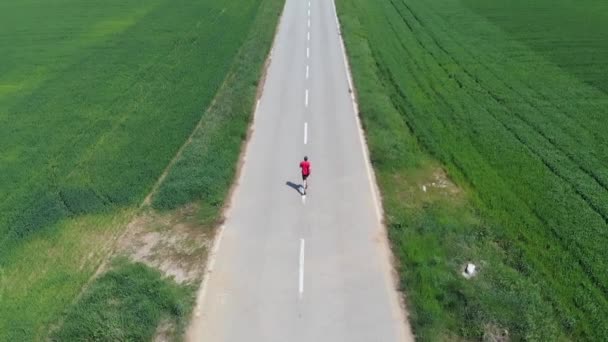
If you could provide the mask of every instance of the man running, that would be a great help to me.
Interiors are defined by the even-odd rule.
[[[306,194],[307,184],[307,179],[310,174],[311,170],[311,164],[308,160],[308,156],[305,156],[303,161],[300,164],[301,171],[302,175],[303,183],[304,190],[303,193]]]

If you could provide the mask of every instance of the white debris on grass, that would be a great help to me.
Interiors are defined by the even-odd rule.
[[[462,274],[465,278],[469,279],[475,276],[477,273],[476,265],[472,264],[473,263],[468,263],[465,268]]]

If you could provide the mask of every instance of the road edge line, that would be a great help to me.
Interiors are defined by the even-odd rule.
[[[270,64],[273,58],[275,45],[278,37],[279,29],[282,23],[287,2],[286,1],[281,9],[281,14],[276,25],[272,43],[264,64],[260,77],[261,82],[258,83],[258,88],[255,95],[256,100],[247,132],[247,136],[243,142],[237,164],[236,174],[226,197],[228,199],[222,211],[222,218],[225,221],[229,214],[236,196],[237,189],[242,180],[243,174],[242,170],[247,156],[247,151],[250,147],[250,138],[253,133],[255,123],[259,114],[259,110],[263,93],[266,83],[266,78]],[[191,314],[183,333],[184,340],[189,341],[196,335],[196,331],[192,331],[194,318],[200,318],[202,306],[205,301],[208,286],[215,264],[223,234],[226,228],[223,222],[214,234],[212,247],[205,263],[204,275],[196,295],[195,308]]]
[[[342,34],[334,0],[332,2],[336,23],[336,27],[338,32],[343,61],[349,89],[354,114],[358,130],[358,134],[362,152],[366,166],[366,170],[376,212],[376,215],[381,224],[384,224],[384,212],[379,200],[380,194],[377,184],[374,170],[371,167],[371,159],[370,159],[366,140],[359,115],[359,111],[352,80],[350,73],[350,66],[347,57],[345,46],[342,38]]]
[[[196,302],[196,306],[194,312],[194,317],[200,317],[202,304],[206,296],[210,275],[213,271],[215,265],[216,257],[222,238],[225,227],[224,225],[221,225],[215,235],[212,249],[210,251],[207,257],[207,261],[203,275],[203,280],[197,295]]]
[[[369,182],[378,222],[383,234],[383,239],[386,243],[386,247],[382,253],[386,261],[382,263],[382,267],[386,270],[385,275],[393,287],[390,292],[393,300],[391,302],[396,304],[396,310],[402,323],[399,329],[400,336],[400,340],[405,341],[414,341],[415,339],[409,318],[409,314],[405,302],[405,294],[399,290],[399,286],[400,282],[395,267],[395,257],[392,250],[392,245],[388,238],[388,230],[385,223],[384,216],[384,211],[380,201],[380,191],[376,179],[375,172],[371,167],[371,162],[368,149],[367,142],[359,114],[359,109],[351,76],[349,64],[336,7],[335,0],[331,0],[334,14],[340,47],[342,52],[344,68],[348,84],[354,114],[357,126],[359,139]]]

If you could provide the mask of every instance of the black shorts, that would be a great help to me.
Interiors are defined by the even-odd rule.
[[[308,179],[307,178],[309,177],[309,174],[302,174],[302,178],[304,181]]]

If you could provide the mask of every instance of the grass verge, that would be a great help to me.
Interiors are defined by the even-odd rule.
[[[125,260],[117,259],[111,269],[97,279],[68,311],[65,317],[65,323],[50,338],[54,341],[150,341],[155,334],[160,322],[164,320],[173,323],[176,327],[173,333],[168,335],[174,338],[183,331],[185,320],[194,302],[193,289],[187,286],[180,285],[166,278],[158,271],[139,263],[131,263]]]
[[[201,201],[211,219],[218,217],[234,178],[242,145],[246,137],[265,61],[272,43],[276,26],[284,0],[266,0],[261,3],[258,16],[248,37],[236,58],[236,62],[217,96],[192,136],[190,141],[173,165],[152,199],[152,206],[157,209],[172,209],[193,201]]]

